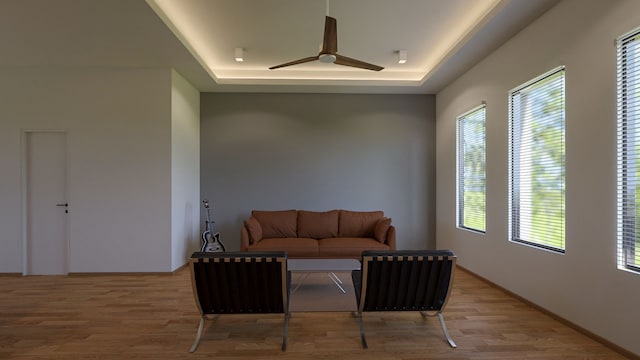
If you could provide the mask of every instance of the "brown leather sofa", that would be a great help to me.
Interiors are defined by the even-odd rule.
[[[336,210],[321,212],[298,210],[270,211],[258,211],[254,210],[251,217],[245,220],[241,232],[240,250],[245,251],[286,251],[289,258],[349,258],[360,259],[363,250],[396,250],[396,239],[395,228],[391,224],[391,219],[384,216],[383,211],[358,212],[360,211]]]

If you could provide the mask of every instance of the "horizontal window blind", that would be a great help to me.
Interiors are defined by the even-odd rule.
[[[640,271],[640,255],[636,250],[640,242],[640,200],[640,188],[637,183],[640,178],[640,35],[640,28],[634,32],[618,39],[617,46],[617,109],[618,127],[617,131],[618,151],[617,158],[618,200],[617,223],[618,241],[618,261],[619,267],[631,270]]]
[[[457,155],[458,159],[457,188],[457,211],[458,227],[482,232],[486,230],[486,149],[486,107],[484,104],[457,117]]]
[[[560,67],[511,91],[509,100],[510,170],[510,194],[509,198],[510,212],[509,232],[511,240],[561,252],[565,251],[565,84],[564,67]]]

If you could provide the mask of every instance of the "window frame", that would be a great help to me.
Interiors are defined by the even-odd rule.
[[[640,264],[637,247],[640,242],[637,234],[640,229],[637,202],[640,177],[638,173],[640,166],[634,165],[640,159],[640,155],[636,155],[640,146],[640,27],[630,32],[621,36],[616,39],[616,51],[617,75],[616,79],[617,91],[616,95],[617,123],[616,137],[617,147],[616,161],[617,167],[617,222],[616,226],[617,234],[616,238],[617,246],[617,263],[619,269],[640,273]],[[629,54],[634,57],[631,72],[629,68]],[[639,100],[633,100],[630,106],[629,97],[638,95]],[[633,42],[635,47],[632,51],[628,51],[628,45]],[[632,92],[630,96],[629,86]],[[630,240],[628,236],[634,237]]]
[[[485,234],[486,232],[486,102],[483,101],[481,104],[461,114],[456,117],[456,226],[460,229]],[[484,163],[483,169],[484,180],[483,189],[484,199],[483,204],[484,208],[482,216],[483,220],[482,228],[477,228],[465,223],[465,175],[465,160],[464,158],[465,152],[463,147],[465,136],[464,126],[463,121],[472,119],[476,113],[482,111],[482,125],[483,129],[482,144],[484,148],[482,159]]]
[[[509,202],[508,207],[508,241],[562,254],[566,253],[566,152],[565,148],[566,140],[566,67],[561,65],[510,90],[508,94],[508,123],[509,129],[508,160],[509,164],[508,193]],[[562,235],[560,246],[553,246],[547,243],[539,242],[532,239],[525,239],[521,232],[523,218],[522,214],[521,203],[522,194],[520,177],[523,172],[521,162],[522,144],[516,145],[516,142],[522,141],[522,120],[531,120],[531,124],[541,124],[535,122],[540,119],[531,117],[514,119],[514,103],[516,95],[520,96],[528,94],[527,90],[544,81],[557,75],[561,73],[562,81],[560,86],[562,98],[560,103],[562,108],[561,117],[562,122],[560,140],[561,147],[563,150],[560,176],[561,180],[561,207],[562,219],[558,222]],[[536,221],[533,217],[534,210],[533,197],[533,183],[528,184],[531,188],[530,210],[532,215],[526,218],[530,223],[532,229]],[[524,150],[532,153],[534,150],[530,147]],[[533,171],[532,166],[524,169]],[[531,228],[529,233],[534,234]]]

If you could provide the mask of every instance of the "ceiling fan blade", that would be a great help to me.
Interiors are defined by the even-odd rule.
[[[271,70],[280,68],[299,64],[314,61],[319,59],[319,55],[317,56],[307,57],[305,58],[296,60],[286,63],[270,67],[269,69]]]
[[[326,16],[325,23],[323,45],[321,53],[324,54],[335,54],[337,51],[337,20],[332,17]]]
[[[336,59],[334,63],[336,64],[371,70],[375,71],[379,71],[385,68],[383,67],[365,62],[359,60],[336,54],[335,53]]]

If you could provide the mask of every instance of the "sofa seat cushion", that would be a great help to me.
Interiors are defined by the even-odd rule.
[[[286,251],[289,258],[298,258],[319,257],[318,240],[307,238],[263,238],[262,240],[248,247],[248,251]]]
[[[356,237],[337,237],[335,238],[326,238],[318,241],[320,257],[335,258],[360,258],[363,250],[390,250],[389,246],[378,241],[374,238]]]
[[[338,236],[338,216],[339,212],[337,210],[322,212],[317,212],[300,210],[298,213],[298,237],[304,237],[318,239],[333,237]]]
[[[260,223],[262,231],[262,238],[293,238],[297,237],[297,210],[271,211],[260,211],[254,210],[251,215]]]
[[[339,210],[339,222],[338,237],[368,237],[373,238],[375,235],[375,227],[379,219],[383,218],[384,214],[382,211],[373,211],[367,212],[355,211]]]

